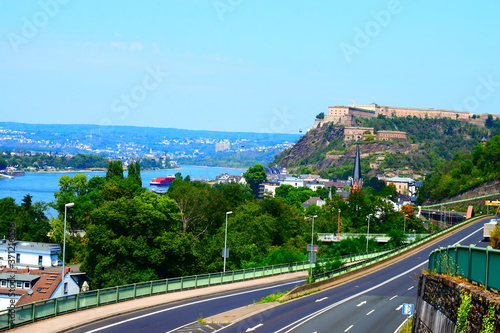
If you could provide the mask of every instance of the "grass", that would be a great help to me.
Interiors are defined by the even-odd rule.
[[[280,292],[266,296],[259,300],[256,304],[261,304],[265,303],[274,302],[278,301],[278,299],[288,293],[288,291],[283,291],[285,292]]]
[[[402,326],[399,332],[400,333],[408,333],[412,332],[413,322],[413,316],[411,316],[407,322]]]

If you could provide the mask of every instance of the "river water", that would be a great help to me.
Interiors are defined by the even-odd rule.
[[[33,202],[42,201],[49,203],[54,200],[54,193],[59,190],[58,183],[60,177],[64,175],[71,176],[82,173],[87,174],[89,179],[94,176],[105,176],[105,172],[27,172],[25,176],[16,177],[12,179],[0,178],[0,198],[11,197],[15,199],[17,204],[21,204],[23,198],[27,193],[33,196]],[[218,175],[224,173],[235,175],[241,175],[247,169],[226,168],[191,166],[184,166],[177,169],[163,170],[141,171],[143,187],[150,188],[149,183],[153,178],[168,176],[180,172],[183,177],[189,175],[192,180],[199,179],[214,179]],[[55,213],[51,208],[48,213],[49,217]]]

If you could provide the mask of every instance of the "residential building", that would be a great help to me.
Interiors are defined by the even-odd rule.
[[[10,242],[4,238],[0,242],[0,266],[9,266],[8,262],[9,258],[15,258],[15,267],[49,267],[58,265],[58,257],[61,252],[61,248],[59,244],[44,243],[21,241]]]
[[[398,177],[394,177],[390,178],[387,178],[383,180],[385,181],[387,186],[391,185],[395,186],[397,192],[401,194],[407,195],[412,197],[417,195],[417,186],[416,182],[412,178]]]
[[[320,207],[326,204],[326,201],[322,199],[319,197],[312,197],[301,204],[305,208],[306,208],[313,204],[318,205],[316,206]]]
[[[4,267],[0,269],[0,310],[7,309],[12,303],[17,306],[47,299],[67,295],[77,294],[81,288],[71,276],[69,272],[66,273],[65,284],[61,283],[61,272],[26,268],[18,268],[12,269]]]

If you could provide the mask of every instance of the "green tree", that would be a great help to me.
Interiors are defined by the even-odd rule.
[[[98,288],[117,285],[151,280],[168,277],[176,274],[175,269],[171,269],[167,259],[169,255],[162,250],[169,248],[170,240],[178,246],[185,246],[184,251],[194,247],[190,244],[183,243],[193,238],[186,235],[184,237],[177,235],[181,230],[180,215],[178,207],[174,200],[166,196],[161,196],[145,191],[141,195],[130,198],[123,197],[113,201],[108,201],[92,212],[92,223],[88,226],[85,238],[84,259],[82,266],[91,279],[94,288]],[[187,274],[195,273],[186,268],[182,273]],[[196,253],[191,253],[194,258]]]
[[[325,115],[324,112],[319,113],[317,116],[316,114],[316,119],[324,119]]]
[[[128,171],[128,173],[127,178],[131,180],[134,183],[140,186],[142,186],[141,170],[139,162],[134,162],[136,163],[130,163],[127,169]]]
[[[253,194],[256,196],[258,195],[259,185],[262,182],[267,180],[267,176],[264,167],[260,164],[256,164],[248,169],[243,175]]]
[[[118,161],[113,161],[109,162],[108,167],[106,174],[106,180],[123,179],[123,165],[121,160],[116,160]]]
[[[33,203],[31,195],[27,194],[23,198],[22,202],[18,209],[16,220],[16,237],[21,240],[25,241],[40,242],[48,242],[49,240],[48,233],[52,230],[48,219],[45,214],[47,210],[47,204],[42,202]]]
[[[15,221],[17,214],[18,206],[15,202],[15,199],[11,197],[0,198],[0,236],[4,236],[5,238],[9,238],[9,234],[11,230],[11,224],[15,223]]]

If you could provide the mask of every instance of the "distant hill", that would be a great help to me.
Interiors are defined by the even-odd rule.
[[[121,126],[78,125],[42,124],[33,124],[6,122],[0,122],[0,150],[15,150],[69,153],[73,154],[80,153],[96,154],[111,157],[132,158],[136,156],[166,156],[173,160],[181,159],[192,164],[202,161],[217,165],[217,161],[220,156],[221,166],[226,166],[229,160],[241,166],[257,161],[266,164],[272,160],[273,156],[295,143],[299,136],[295,134],[232,132],[223,132],[203,130],[191,130],[168,128]],[[215,146],[222,141],[228,142],[224,149],[217,152]]]
[[[489,128],[479,126],[448,118],[425,119],[414,117],[393,117],[389,118],[381,115],[369,119],[356,117],[354,126],[373,128],[374,132],[383,131],[395,131],[406,132],[406,139],[399,138],[388,141],[377,141],[375,135],[366,135],[364,139],[356,142],[344,140],[344,131],[347,126],[324,123],[305,134],[296,144],[279,155],[273,163],[284,167],[308,169],[313,170],[327,178],[332,178],[334,174],[342,178],[347,178],[352,170],[352,163],[354,156],[354,144],[359,143],[362,160],[362,171],[364,175],[381,177],[404,176],[419,179],[429,172],[440,167],[447,161],[452,159],[455,154],[461,154],[470,153],[483,139],[492,136]]]

